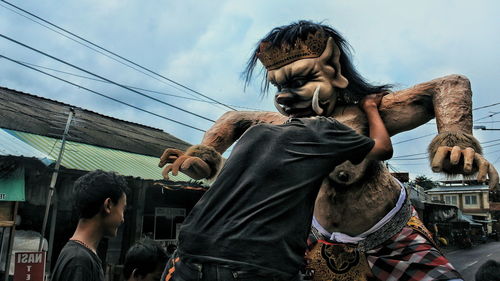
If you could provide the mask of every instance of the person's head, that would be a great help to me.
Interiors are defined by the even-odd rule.
[[[125,279],[129,281],[136,280],[146,281],[159,280],[168,259],[167,255],[161,246],[152,240],[150,239],[146,239],[133,245],[126,253],[123,272]]]
[[[494,260],[489,260],[485,262],[485,263],[481,265],[475,275],[475,280],[478,281],[500,281],[500,263]]]
[[[275,28],[268,33],[258,44],[253,55],[250,59],[244,73],[247,86],[251,78],[258,59],[266,69],[265,79],[263,83],[262,92],[266,92],[270,83],[277,87],[277,92],[275,96],[275,105],[282,114],[289,116],[331,115],[336,104],[353,104],[359,101],[366,95],[385,91],[389,89],[391,85],[371,85],[359,74],[351,63],[348,43],[339,33],[329,26],[308,21],[301,21],[287,25]]]
[[[104,236],[116,236],[117,230],[124,220],[124,212],[126,205],[127,182],[125,181],[124,177],[112,172],[106,172],[101,170],[97,170],[88,173],[77,179],[74,185],[74,196],[75,204],[80,220],[98,219],[102,224]]]

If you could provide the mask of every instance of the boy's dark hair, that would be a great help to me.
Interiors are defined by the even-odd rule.
[[[475,276],[475,280],[478,281],[499,281],[500,279],[500,263],[494,260],[488,260],[482,265],[480,267],[476,273]]]
[[[93,217],[99,213],[104,202],[109,197],[113,203],[117,203],[122,195],[127,193],[127,183],[124,177],[112,172],[106,172],[101,170],[97,170],[88,173],[78,178],[74,184],[74,199],[75,205],[79,218],[83,218],[88,219]]]
[[[167,255],[164,250],[159,244],[154,241],[150,239],[145,239],[133,245],[126,253],[123,271],[124,276],[126,280],[130,278],[135,268],[136,270],[136,274],[143,276],[147,275],[149,273],[154,272],[158,265],[164,266],[168,259]]]

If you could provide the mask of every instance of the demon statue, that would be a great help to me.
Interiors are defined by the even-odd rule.
[[[227,112],[205,134],[201,144],[193,146],[185,152],[167,148],[161,159],[160,166],[170,163],[164,170],[163,174],[182,172],[195,179],[215,177],[223,164],[220,154],[236,141],[250,126],[263,122],[281,124],[291,117],[304,117],[317,115],[330,116],[364,134],[368,133],[365,115],[356,104],[367,94],[386,92],[379,107],[380,112],[390,136],[415,128],[436,117],[438,133],[429,145],[428,152],[433,171],[454,175],[477,176],[479,181],[485,181],[488,175],[491,189],[498,183],[498,175],[494,167],[482,157],[480,144],[472,135],[471,87],[467,78],[459,75],[452,75],[440,78],[400,91],[390,92],[390,85],[371,85],[357,72],[350,61],[348,44],[335,30],[327,26],[306,21],[302,21],[288,25],[275,28],[260,41],[246,68],[246,82],[250,81],[258,59],[266,69],[263,91],[271,84],[276,87],[275,104],[279,112]],[[357,165],[346,162],[336,167],[323,182],[316,201],[307,256],[307,274],[314,280],[443,280],[460,279],[460,275],[436,247],[431,235],[418,217],[409,200],[407,192],[380,161],[365,161]]]

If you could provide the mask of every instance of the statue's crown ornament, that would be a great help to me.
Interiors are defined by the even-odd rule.
[[[270,47],[271,43],[266,41],[261,42],[257,56],[261,62],[266,68],[268,71],[276,69],[293,62],[302,59],[319,57],[325,49],[328,38],[326,34],[322,31],[317,31],[314,33],[309,33],[305,40],[298,38],[293,45],[286,44],[276,47]]]

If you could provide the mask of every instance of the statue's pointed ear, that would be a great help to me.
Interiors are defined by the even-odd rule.
[[[325,49],[319,58],[322,63],[332,66],[336,71],[331,84],[338,88],[346,88],[349,82],[342,74],[341,69],[340,60],[339,62],[340,56],[340,50],[338,46],[335,42],[332,37],[329,37]]]

